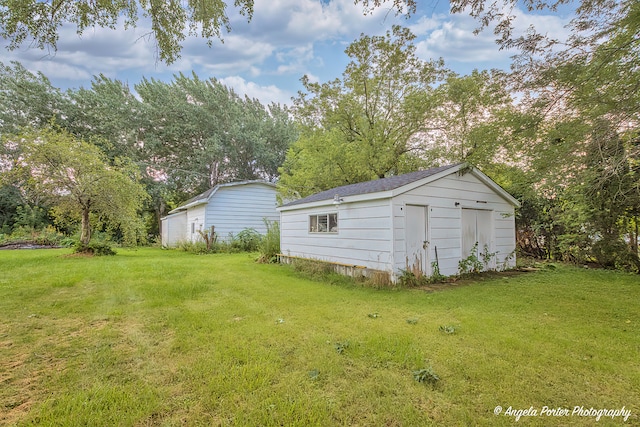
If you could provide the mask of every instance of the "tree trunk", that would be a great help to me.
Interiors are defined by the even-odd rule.
[[[634,221],[634,229],[631,234],[632,235],[631,244],[632,251],[636,257],[639,257],[638,248],[639,227],[638,224],[640,218],[636,216],[635,215],[633,219]]]
[[[80,240],[81,244],[85,246],[89,244],[90,238],[91,237],[90,220],[89,216],[90,212],[89,208],[84,207],[82,213],[81,229],[81,233]]]
[[[158,235],[162,237],[162,217],[164,216],[166,207],[164,202],[161,198],[158,203],[155,204],[155,212],[156,218],[158,225]]]

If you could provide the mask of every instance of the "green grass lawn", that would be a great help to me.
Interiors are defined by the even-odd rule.
[[[89,426],[200,425],[360,425],[445,425],[515,425],[516,419],[504,411],[534,408],[538,416],[519,418],[518,425],[624,425],[622,417],[613,418],[573,415],[553,417],[541,414],[542,408],[630,409],[626,425],[640,425],[640,276],[564,267],[443,287],[443,291],[385,290],[307,280],[285,266],[256,264],[248,254],[198,256],[182,252],[147,249],[121,250],[116,257],[67,257],[68,250],[0,251],[0,424]],[[414,380],[414,371],[431,368],[440,379],[434,384]],[[501,415],[493,414],[497,405],[503,408]]]

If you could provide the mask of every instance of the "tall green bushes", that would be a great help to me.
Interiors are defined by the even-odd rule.
[[[261,241],[259,247],[260,256],[258,260],[259,262],[268,263],[272,263],[277,261],[277,257],[280,252],[280,230],[278,221],[271,221],[265,218],[264,220],[267,230],[266,234]]]

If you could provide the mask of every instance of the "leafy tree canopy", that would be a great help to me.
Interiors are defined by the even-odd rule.
[[[181,194],[184,200],[217,184],[230,181],[262,178],[274,180],[284,159],[285,152],[297,135],[287,109],[277,104],[265,106],[256,100],[240,96],[215,79],[201,80],[195,74],[191,77],[180,74],[170,83],[146,79],[135,87],[142,100],[143,116],[146,123],[140,126],[144,129],[141,136],[143,142],[142,155],[156,172],[165,176],[166,184]]]
[[[413,170],[425,161],[424,147],[420,142],[421,133],[428,130],[427,116],[436,106],[434,84],[444,76],[443,61],[422,61],[415,55],[414,36],[408,29],[396,26],[384,36],[371,36],[363,35],[344,50],[351,59],[343,74],[343,78],[322,84],[309,81],[306,77],[302,80],[306,90],[295,100],[294,114],[302,126],[302,137],[290,150],[281,172],[281,192],[301,195],[320,190],[327,186],[348,184]],[[334,171],[333,178],[326,177],[328,170]],[[311,174],[315,170],[315,183]]]
[[[6,65],[0,62],[0,135],[4,135],[18,132],[22,128],[29,126],[37,127],[46,126],[52,119],[61,120],[70,105],[69,101],[65,94],[51,84],[48,78],[42,73],[33,74],[16,61]]]
[[[90,215],[95,214],[100,222],[111,228],[117,227],[123,232],[125,243],[135,244],[140,234],[141,224],[138,214],[148,196],[139,181],[137,168],[125,159],[116,159],[115,164],[110,164],[98,147],[76,138],[67,132],[51,126],[42,129],[24,133],[18,137],[23,151],[22,167],[28,170],[31,176],[29,184],[34,190],[42,194],[56,206],[58,214],[71,214],[81,218],[81,243],[88,244],[91,236],[91,226]]]
[[[100,75],[94,77],[90,87],[63,92],[52,86],[44,75],[31,73],[18,63],[0,64],[0,135],[15,135],[27,128],[36,129],[47,127],[50,120],[75,137],[98,147],[112,166],[118,158],[126,158],[137,165],[152,200],[151,206],[157,224],[167,209],[219,183],[247,179],[275,179],[288,147],[298,135],[287,107],[276,104],[262,105],[258,100],[240,96],[214,79],[201,79],[194,75],[176,75],[170,83],[147,78],[135,86],[137,97],[126,83]],[[20,188],[28,202],[38,204],[41,197],[24,185],[29,175],[22,169],[13,167],[22,155],[20,145],[0,145],[0,170],[2,181]]]

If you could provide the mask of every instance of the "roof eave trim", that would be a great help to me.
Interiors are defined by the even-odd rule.
[[[338,206],[345,204],[373,200],[388,199],[394,196],[391,190],[387,190],[385,191],[381,191],[370,193],[342,197],[342,200]],[[275,209],[279,211],[291,211],[295,210],[313,208],[327,206],[335,206],[333,199],[326,199],[324,200],[298,204],[290,206],[281,206]]]
[[[181,211],[185,211],[193,207],[198,205],[205,204],[208,202],[209,198],[205,198],[207,199],[200,199],[174,209],[168,213],[170,214],[177,213]]]
[[[521,207],[521,203],[515,198],[494,181],[478,169],[473,167],[470,172],[486,185],[490,187],[496,193],[510,203],[516,207]]]
[[[172,217],[176,216],[180,214],[186,214],[186,212],[185,210],[181,210],[177,212],[174,212],[177,210],[173,209],[175,210],[169,212],[166,216],[162,217],[161,216],[161,221],[166,219],[170,219]]]

